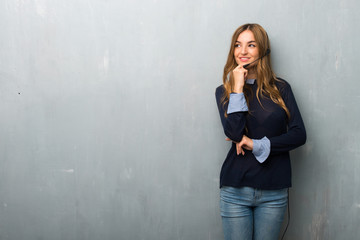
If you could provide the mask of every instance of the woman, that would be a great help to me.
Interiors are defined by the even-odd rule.
[[[224,234],[226,240],[232,239],[241,240],[254,239],[259,240],[278,239],[288,200],[288,189],[291,185],[291,172],[289,151],[304,144],[306,140],[305,128],[290,85],[284,80],[276,77],[271,67],[270,54],[270,43],[266,32],[259,24],[246,24],[239,27],[233,35],[229,52],[223,75],[223,84],[216,89],[216,98],[221,120],[227,140],[232,141],[232,145],[222,167],[220,177],[220,203]]]

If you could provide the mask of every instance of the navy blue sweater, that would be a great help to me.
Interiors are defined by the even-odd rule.
[[[222,124],[226,136],[232,140],[238,142],[241,140],[243,135],[247,135],[250,139],[260,139],[266,136],[270,141],[270,154],[266,161],[262,163],[258,162],[252,152],[245,150],[245,155],[236,155],[235,143],[233,143],[223,164],[220,175],[220,186],[227,186],[238,187],[247,186],[260,189],[267,190],[279,189],[291,187],[291,169],[289,151],[304,144],[306,140],[306,133],[303,121],[290,86],[286,81],[281,79],[281,82],[276,83],[282,97],[290,113],[290,119],[287,118],[286,112],[269,98],[265,97],[260,99],[263,107],[260,105],[256,97],[257,81],[251,86],[253,93],[249,100],[248,112],[238,112],[230,113],[226,118],[224,114],[227,110],[228,104],[223,105],[221,101],[224,91],[223,85],[217,87],[215,95]]]

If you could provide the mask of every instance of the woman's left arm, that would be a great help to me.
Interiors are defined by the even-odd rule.
[[[284,87],[281,91],[283,99],[290,113],[290,118],[288,122],[288,131],[282,135],[271,137],[269,137],[270,145],[270,152],[273,153],[280,152],[284,152],[292,150],[306,143],[306,132],[304,124],[299,110],[293,93],[290,86],[286,81]]]

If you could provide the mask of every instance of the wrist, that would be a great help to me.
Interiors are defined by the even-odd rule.
[[[233,91],[231,92],[236,93],[243,93],[243,86],[234,86]]]

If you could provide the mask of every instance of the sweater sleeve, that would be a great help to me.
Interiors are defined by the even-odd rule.
[[[224,130],[225,135],[233,141],[238,142],[240,142],[244,134],[245,126],[246,122],[247,106],[239,106],[239,110],[238,108],[235,112],[228,113],[226,118],[225,115],[225,111],[227,111],[229,103],[223,104],[221,101],[222,97],[224,93],[224,89],[223,84],[216,89],[215,95],[222,125]],[[244,102],[239,101],[239,104]],[[230,103],[233,105],[234,103],[235,102]],[[246,105],[246,100],[245,103]]]
[[[288,121],[288,125],[287,132],[281,135],[269,138],[271,147],[271,153],[290,151],[306,143],[306,133],[304,124],[299,110],[294,96],[290,86],[287,82],[284,81],[284,87],[281,89],[279,89],[285,103],[290,113],[290,118]]]

